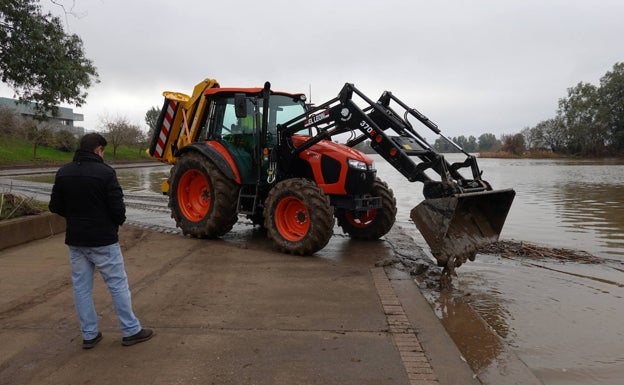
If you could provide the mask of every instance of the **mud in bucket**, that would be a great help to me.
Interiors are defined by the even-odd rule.
[[[439,266],[446,266],[450,258],[454,259],[455,267],[459,266],[468,259],[473,260],[479,248],[497,241],[504,224],[515,195],[515,191],[510,189],[461,194],[450,197],[430,199],[425,200],[412,209],[410,216],[418,229],[431,249],[432,254],[436,259]]]

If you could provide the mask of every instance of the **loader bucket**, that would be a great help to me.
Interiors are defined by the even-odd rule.
[[[473,260],[479,248],[497,241],[516,193],[513,189],[506,189],[471,193],[459,194],[455,196],[425,200],[412,209],[410,216],[427,243],[439,266],[446,266],[449,260],[453,261],[456,268],[468,259]]]

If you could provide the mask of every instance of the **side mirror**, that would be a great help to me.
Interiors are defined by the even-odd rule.
[[[234,95],[235,109],[235,113],[237,118],[243,118],[247,117],[246,99],[246,95],[241,93],[238,93]]]

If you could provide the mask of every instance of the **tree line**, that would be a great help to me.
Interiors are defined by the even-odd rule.
[[[624,63],[616,63],[600,80],[599,85],[581,82],[567,90],[567,96],[560,99],[554,117],[540,122],[532,127],[526,127],[516,134],[502,136],[498,140],[494,134],[483,134],[477,139],[473,136],[466,137],[460,136],[451,139],[468,152],[494,152],[499,151],[519,155],[529,152],[547,151],[557,154],[595,157],[604,156],[620,156],[624,154]],[[459,152],[456,148],[443,138],[438,138],[433,145],[438,152]]]
[[[476,152],[491,152],[499,150],[502,145],[501,141],[493,134],[487,133],[481,135],[477,138],[471,135],[467,138],[463,135],[456,137],[448,138],[467,152],[471,153]],[[460,150],[455,146],[444,138],[438,137],[432,146],[439,152],[446,153],[459,152]]]

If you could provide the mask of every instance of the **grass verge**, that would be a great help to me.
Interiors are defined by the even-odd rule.
[[[0,136],[0,167],[42,167],[60,165],[71,161],[75,152],[64,152],[50,147],[42,146],[38,146],[35,158],[32,143],[20,138],[12,136]],[[113,156],[113,149],[110,143],[106,150],[105,160],[108,163],[145,161],[153,159],[147,155],[143,149],[122,146],[118,146],[115,156]]]

